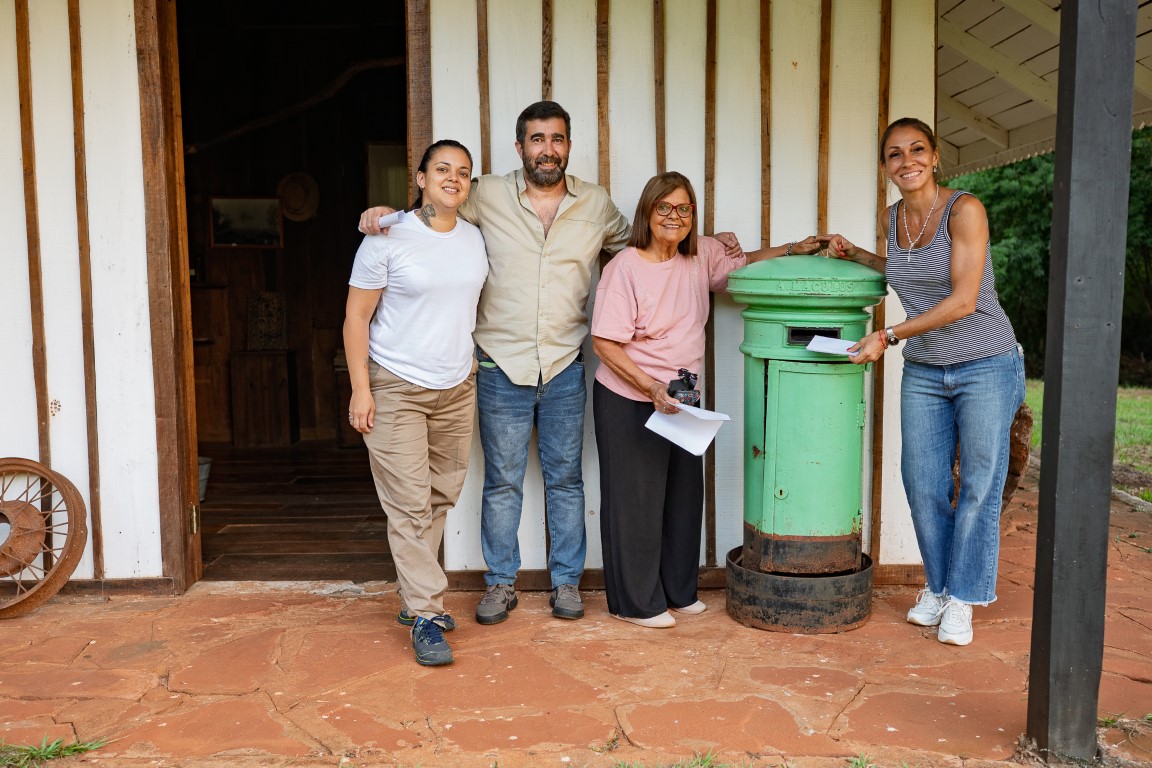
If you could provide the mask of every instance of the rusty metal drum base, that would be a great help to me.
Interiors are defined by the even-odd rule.
[[[863,626],[870,616],[873,579],[873,563],[867,555],[861,555],[863,566],[860,571],[848,574],[803,576],[773,574],[745,568],[742,564],[743,547],[736,547],[727,553],[727,610],[732,617],[745,626],[774,631],[811,634],[843,632]]]

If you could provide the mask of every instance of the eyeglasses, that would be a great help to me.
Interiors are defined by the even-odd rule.
[[[690,203],[674,205],[667,202],[662,201],[656,203],[655,209],[658,214],[665,217],[671,214],[674,209],[679,218],[684,219],[691,217],[695,209],[695,205]]]

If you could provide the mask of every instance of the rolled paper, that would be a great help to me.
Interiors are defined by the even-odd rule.
[[[378,224],[380,228],[388,228],[403,221],[409,213],[401,209],[390,214],[383,216],[378,219]]]

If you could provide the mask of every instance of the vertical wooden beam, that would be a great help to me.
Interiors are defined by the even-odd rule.
[[[598,136],[598,153],[599,157],[598,172],[598,184],[611,193],[610,134],[609,120],[610,114],[609,96],[610,74],[610,10],[611,0],[597,0],[596,11],[597,88]]]
[[[68,12],[74,133],[74,163],[78,248],[80,301],[88,456],[89,511],[93,559],[93,578],[99,580],[105,577],[103,544],[98,416],[96,389],[91,249],[87,200],[86,153],[86,138],[79,0],[68,0]]]
[[[492,149],[490,127],[490,82],[488,50],[487,0],[477,0],[477,20],[478,52],[477,71],[478,75],[481,145],[481,174],[491,174],[491,161]]]
[[[717,49],[718,17],[717,0],[707,0],[706,9],[705,137],[704,157],[705,171],[703,200],[705,211],[703,222],[703,233],[709,235],[715,232],[715,191],[717,108]]]
[[[542,100],[552,100],[552,76],[554,33],[553,23],[554,11],[553,0],[541,0],[542,4],[542,77],[541,88]]]
[[[47,376],[43,283],[41,258],[38,198],[37,193],[32,90],[29,8],[29,0],[15,0],[17,67],[25,209],[32,338],[32,359],[37,415],[39,452],[38,461],[51,468],[51,446],[49,422],[49,394]]]
[[[771,144],[770,137],[772,112],[771,95],[771,26],[772,4],[771,0],[763,0],[760,4],[760,21],[759,68],[761,103],[761,192],[760,199],[761,217],[761,247],[770,247],[771,217]]]
[[[873,396],[872,433],[871,496],[870,534],[868,551],[875,565],[879,564],[882,522],[884,437],[885,393],[885,367],[883,354],[874,364],[872,392]],[[877,137],[881,136],[889,123],[889,105],[891,85],[891,46],[892,0],[881,0],[877,114]],[[883,211],[887,206],[886,183],[879,171],[877,175],[876,200],[877,212]],[[874,308],[873,319],[874,327],[886,327],[886,302],[883,301]],[[874,253],[883,254],[884,243],[883,232],[878,227]]]
[[[718,9],[716,0],[708,0],[706,7],[706,63],[705,86],[705,185],[703,198],[705,214],[703,224],[704,234],[713,234],[715,230],[715,198],[718,56]],[[705,500],[704,519],[705,541],[705,565],[710,568],[717,565],[716,518],[716,469],[715,444],[708,448],[704,458],[705,470]],[[709,377],[714,377],[716,369],[715,350],[715,298],[710,296],[708,317],[705,329],[706,342],[705,367]],[[707,386],[704,391],[705,397],[704,408],[715,410],[715,386]]]
[[[176,52],[167,47],[174,42],[174,35],[161,46],[161,24],[172,0],[135,0],[134,9],[139,87],[150,333],[153,355],[162,568],[179,592],[187,588],[200,574],[198,524],[191,512],[198,483],[195,453],[189,453],[189,429],[194,436],[193,395],[188,277],[189,261],[178,249],[173,202],[182,199],[177,191],[178,180],[173,172],[175,146],[172,141],[171,87],[165,76],[177,78]],[[174,16],[165,19],[174,26]]]
[[[1046,757],[1091,760],[1097,755],[1097,705],[1102,666],[1111,484],[1128,207],[1137,5],[1129,0],[1065,0],[1061,7],[1060,51],[1044,406],[1027,731]]]
[[[157,5],[157,23],[161,68],[166,172],[168,181],[166,198],[169,220],[168,238],[173,290],[172,306],[177,330],[173,345],[179,384],[179,430],[183,445],[182,464],[187,480],[184,489],[187,501],[199,505],[198,439],[196,421],[194,356],[192,337],[191,283],[181,105],[176,0],[164,0]],[[187,536],[183,579],[185,588],[202,577],[202,555],[198,512],[193,527]]]
[[[490,127],[490,107],[488,41],[487,0],[477,0],[476,8],[477,14],[477,29],[478,51],[477,70],[479,93],[480,130],[481,142],[481,174],[491,174],[491,161],[492,149]]]
[[[656,171],[659,175],[667,170],[666,147],[666,28],[666,14],[664,0],[653,0],[653,44],[655,87],[655,102],[654,106],[656,151]]]
[[[407,78],[408,168],[416,168],[424,150],[432,141],[430,21],[429,0],[406,0]],[[409,174],[409,199],[415,199],[416,192],[414,174]],[[485,55],[486,45],[481,45],[481,58]],[[486,151],[484,158],[486,163],[489,155]]]
[[[817,231],[828,232],[828,211],[830,123],[830,100],[832,25],[832,0],[821,0],[820,43],[820,93],[818,151],[818,167]]]

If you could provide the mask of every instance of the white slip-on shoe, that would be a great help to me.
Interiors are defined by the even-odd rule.
[[[698,600],[690,605],[682,607],[672,607],[671,610],[675,612],[691,615],[697,615],[707,611],[707,605],[702,601]]]
[[[629,617],[611,614],[614,618],[646,628],[670,628],[676,624],[676,620],[669,612],[665,611],[659,615],[647,618]]]

